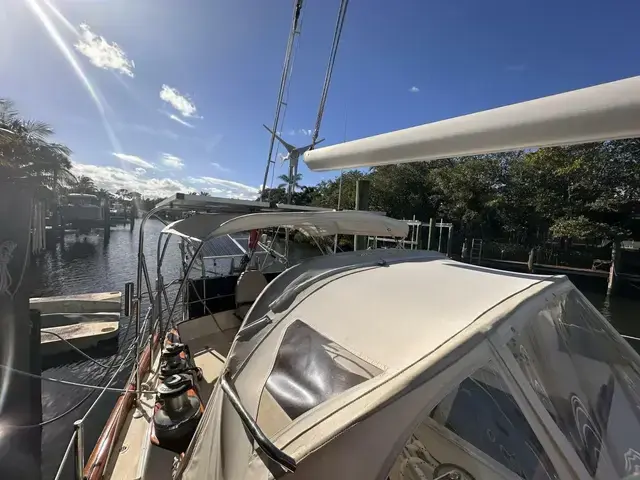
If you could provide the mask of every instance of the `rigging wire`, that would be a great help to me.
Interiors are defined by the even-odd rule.
[[[340,40],[348,6],[349,0],[341,0],[341,2],[335,29],[332,47],[327,67],[318,113],[312,139],[312,148],[313,150],[318,137],[330,85]]]
[[[71,347],[74,351],[93,363],[103,368],[109,368],[109,366],[102,363],[98,361],[91,357],[75,346],[70,342],[58,334],[54,332],[45,330],[43,333],[54,336],[61,340]]]
[[[288,75],[288,79],[285,96],[284,108],[282,112],[281,120],[280,124],[282,128],[284,126],[288,107],[290,91],[293,75],[293,67],[295,63],[296,55],[299,49],[300,41],[297,41],[292,54],[290,64],[290,69]],[[275,177],[275,167],[277,160],[271,162],[275,165],[271,172],[270,190],[273,189],[273,184]],[[301,15],[298,26],[298,35],[300,34],[304,21],[304,16]],[[276,160],[282,146],[278,141],[275,154]]]
[[[270,166],[273,162],[272,158],[275,141],[275,133],[277,132],[280,119],[280,114],[290,69],[291,56],[301,14],[303,4],[303,0],[295,0],[295,6],[293,15],[292,24],[287,44],[278,98],[270,143],[267,166],[266,166],[263,184],[263,194],[268,180],[268,174]]]
[[[129,391],[128,388],[117,388],[94,385],[52,378],[26,372],[0,363],[0,368],[9,371],[28,377],[42,380],[54,383],[56,383],[88,389],[104,391],[102,390],[118,393],[125,393]],[[155,390],[143,390],[139,391],[131,390],[137,393],[155,393]],[[124,363],[124,360],[121,365],[121,367]]]
[[[43,421],[37,424],[27,425],[6,425],[8,428],[21,429],[33,428],[45,426],[63,418],[75,411],[81,406],[93,395],[94,391],[91,391],[74,405],[65,411],[49,419]],[[128,358],[136,345],[135,342],[130,346],[125,358],[121,361],[121,365],[112,379],[105,385],[108,386],[119,371],[126,365]],[[98,384],[98,386],[103,383],[106,377],[115,365],[120,355],[116,354],[108,368],[103,374]],[[27,376],[40,378],[42,380],[55,380],[48,377],[37,376],[29,373],[13,369],[17,373]],[[133,322],[130,320],[128,324],[123,338],[127,337]],[[0,368],[5,368],[5,365],[0,365]]]

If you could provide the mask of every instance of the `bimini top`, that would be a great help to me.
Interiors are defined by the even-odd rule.
[[[394,219],[371,212],[359,211],[324,211],[322,212],[267,212],[242,215],[232,214],[206,214],[196,215],[171,223],[164,228],[162,233],[176,235],[196,241],[202,242],[215,237],[258,229],[283,226],[297,229],[310,236],[321,236],[341,234],[350,235],[358,235],[381,236],[403,238],[407,236],[409,227],[406,222]]]
[[[450,119],[309,151],[304,156],[304,161],[311,170],[317,171],[431,160],[549,146],[566,145],[638,137],[640,132],[640,76],[622,80]]]

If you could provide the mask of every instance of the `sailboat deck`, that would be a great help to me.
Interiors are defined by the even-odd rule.
[[[132,479],[151,478],[160,480],[171,479],[173,463],[177,454],[150,444],[151,422],[156,396],[152,393],[144,393],[141,397],[140,407],[127,417],[123,432],[115,446],[104,478],[123,479]],[[189,347],[197,366],[202,369],[203,378],[199,383],[200,394],[203,402],[207,402],[224,365],[225,359],[241,322],[230,311],[215,314],[214,318],[210,315],[187,321],[179,326],[181,338]],[[151,371],[143,380],[144,389],[148,391],[157,388],[160,357],[159,351],[154,360]]]

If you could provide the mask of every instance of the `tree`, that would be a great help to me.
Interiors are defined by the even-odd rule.
[[[210,193],[205,191],[201,191],[200,194],[202,196],[210,196]]]
[[[302,179],[302,174],[298,173],[291,178],[286,174],[278,175],[278,179],[282,181],[278,186],[278,188],[286,187],[292,184],[293,190],[298,189],[301,187],[300,183]]]
[[[65,145],[47,141],[53,133],[53,129],[47,124],[43,122],[22,119],[11,101],[7,99],[0,99],[0,180],[5,180],[23,178],[32,178],[55,193],[58,187],[70,185],[76,179],[71,172],[70,151]]]
[[[77,193],[92,194],[96,193],[97,191],[96,187],[93,180],[87,176],[82,176],[77,179],[77,183],[75,184],[74,189]]]

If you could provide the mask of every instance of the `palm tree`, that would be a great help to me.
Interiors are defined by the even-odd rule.
[[[278,176],[278,179],[284,183],[279,184],[277,188],[283,188],[283,187],[291,185],[294,190],[301,187],[300,183],[302,179],[302,174],[298,173],[291,178],[285,174]]]
[[[82,176],[78,178],[77,182],[74,187],[74,189],[77,193],[81,193],[90,194],[96,193],[97,190],[94,181],[90,177],[86,176]]]
[[[43,122],[22,119],[15,108],[13,102],[7,99],[0,99],[0,179],[12,179],[29,177],[37,179],[38,183],[51,189],[55,194],[58,187],[68,185],[74,182],[75,178],[71,172],[70,151],[65,145],[49,142],[48,138],[53,134],[53,129],[47,124]]]

